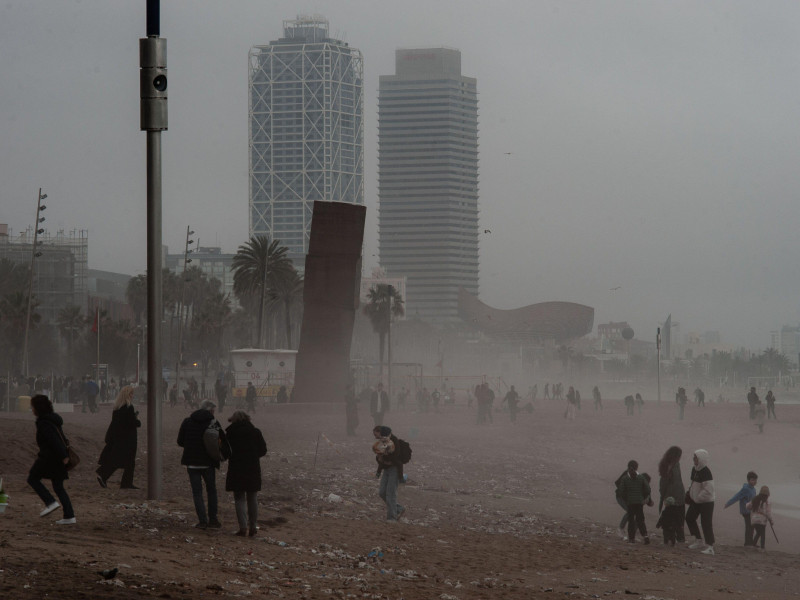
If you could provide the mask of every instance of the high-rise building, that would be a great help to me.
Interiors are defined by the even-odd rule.
[[[363,157],[363,60],[360,51],[340,40],[329,37],[329,21],[317,15],[283,22],[283,37],[265,46],[254,46],[249,53],[249,189],[249,232],[251,236],[264,234],[288,247],[290,257],[301,271],[308,247],[314,201],[325,201],[364,204]]]
[[[478,253],[478,124],[476,79],[461,75],[461,55],[458,50],[442,48],[396,50],[396,75],[381,76],[379,86],[379,251],[381,266],[389,277],[407,277],[406,314],[433,323],[458,322],[458,294],[461,287],[473,294],[478,295],[479,258]]]

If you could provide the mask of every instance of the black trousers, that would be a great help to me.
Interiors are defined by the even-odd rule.
[[[745,515],[742,515],[744,520],[745,526],[745,537],[744,546],[754,546],[753,536],[753,532],[751,526],[751,517],[750,513]]]
[[[710,545],[714,545],[715,541],[712,522],[714,506],[714,502],[706,503],[694,503],[689,505],[686,514],[686,523],[691,534],[696,538],[701,537],[697,522],[698,516],[700,517],[703,534],[702,537],[706,544]]]
[[[642,504],[628,504],[628,535],[629,541],[633,541],[635,538],[636,529],[638,529],[642,537],[647,537],[647,532],[645,524],[645,519]]]
[[[757,546],[760,540],[760,547],[763,549],[765,546],[765,539],[766,525],[761,524],[757,524],[752,526],[753,534],[752,546]]]

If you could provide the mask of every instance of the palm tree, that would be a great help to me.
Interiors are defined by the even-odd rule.
[[[385,284],[376,284],[367,293],[367,303],[364,307],[363,312],[370,319],[373,329],[379,336],[379,373],[383,373],[383,365],[385,338],[389,330],[391,316],[400,317],[404,314],[403,299],[395,287]],[[389,308],[391,302],[391,315]]]
[[[6,258],[0,258],[0,279],[3,283],[3,290],[5,294],[17,291],[21,292],[26,290],[29,280],[30,269],[22,263],[12,261]]]
[[[231,320],[231,301],[227,294],[218,292],[212,296],[206,297],[193,315],[192,322],[192,329],[203,358],[203,376],[206,376],[209,358],[213,358],[215,362],[219,360],[220,352],[222,345],[222,335],[225,328]]]
[[[304,282],[303,277],[293,268],[289,271],[276,277],[273,288],[268,293],[273,304],[279,304],[283,307],[286,344],[286,349],[292,349],[292,307],[302,299]]]
[[[233,259],[231,267],[234,273],[234,292],[242,304],[252,306],[253,298],[258,297],[258,346],[262,347],[264,312],[268,290],[273,287],[277,277],[293,269],[291,262],[287,256],[288,249],[284,246],[280,246],[277,240],[270,241],[266,235],[258,235],[250,238],[245,244],[241,245]]]
[[[21,291],[15,291],[0,297],[0,324],[2,324],[2,332],[5,342],[4,346],[8,349],[12,362],[19,360],[22,353],[23,342],[25,334],[28,310],[28,295]],[[35,296],[31,301],[30,327],[34,328],[40,321],[41,317],[35,310],[39,303]]]

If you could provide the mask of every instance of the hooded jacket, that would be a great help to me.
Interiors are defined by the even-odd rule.
[[[63,420],[61,416],[55,413],[49,413],[36,418],[36,440],[39,450],[36,460],[31,470],[37,474],[39,478],[52,479],[68,479],[68,472],[62,460],[68,456],[62,430]]]
[[[692,468],[690,479],[691,483],[689,489],[690,498],[696,503],[710,503],[715,501],[715,488],[712,474],[708,466],[708,460],[709,456],[707,451],[703,449],[698,449],[694,453],[698,460],[697,466]]]
[[[749,515],[751,512],[748,506],[749,503],[757,494],[755,487],[746,482],[742,487],[740,491],[727,501],[724,507],[727,508],[738,500],[741,515]]]
[[[205,448],[203,437],[205,431],[213,421],[220,432],[220,438],[225,440],[225,433],[211,412],[205,409],[198,409],[182,422],[177,439],[177,444],[184,448],[181,460],[181,465],[192,466],[213,466],[219,468],[219,463],[210,457]]]

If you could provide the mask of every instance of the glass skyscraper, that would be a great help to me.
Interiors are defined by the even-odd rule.
[[[364,204],[363,155],[363,61],[360,51],[339,40],[329,38],[328,21],[319,16],[298,18],[283,22],[284,37],[265,46],[254,46],[249,53],[249,232],[251,236],[264,234],[286,246],[296,267],[302,270],[308,248],[314,200]]]
[[[379,253],[381,266],[389,277],[407,277],[406,315],[431,322],[444,323],[460,321],[458,310],[459,287],[478,295],[478,120],[476,79],[461,75],[461,56],[459,50],[443,48],[396,50],[396,75],[380,76],[379,92]]]

